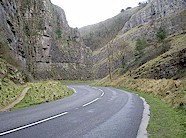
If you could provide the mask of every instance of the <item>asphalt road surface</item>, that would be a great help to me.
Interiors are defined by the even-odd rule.
[[[74,90],[74,95],[56,101],[38,105],[27,108],[14,111],[10,112],[0,112],[0,137],[11,138],[136,138],[141,121],[143,112],[143,102],[140,98],[133,94],[127,92],[112,88],[102,87],[93,87],[86,85],[68,85],[68,87]]]

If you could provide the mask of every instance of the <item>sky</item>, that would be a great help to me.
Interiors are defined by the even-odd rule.
[[[52,3],[59,6],[63,9],[64,9],[68,23],[71,27],[75,28],[76,27],[80,28],[81,27],[97,23],[101,21],[103,21],[116,15],[120,13],[121,9],[125,9],[128,7],[133,7],[137,6],[139,2],[143,2],[145,0],[51,0]]]

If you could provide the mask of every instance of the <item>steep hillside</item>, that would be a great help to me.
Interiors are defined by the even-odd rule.
[[[151,0],[146,4],[137,8],[131,9],[132,10],[137,9],[129,18],[124,24],[123,27],[114,38],[107,41],[106,45],[102,46],[98,45],[103,43],[99,42],[96,50],[93,49],[93,59],[94,67],[93,65],[94,75],[95,78],[102,78],[108,74],[110,70],[113,71],[119,67],[123,67],[123,73],[129,70],[132,72],[142,65],[155,58],[161,61],[161,58],[156,58],[160,56],[163,57],[165,52],[172,53],[174,59],[182,60],[183,64],[181,68],[179,64],[177,60],[177,64],[172,64],[173,60],[166,60],[167,63],[161,65],[161,70],[163,70],[169,66],[174,73],[165,73],[164,71],[160,71],[158,75],[155,71],[146,73],[146,75],[140,75],[141,77],[156,78],[181,78],[185,75],[180,76],[177,70],[185,70],[185,51],[183,50],[186,46],[184,44],[174,53],[172,49],[179,47],[180,43],[176,43],[177,39],[182,42],[186,41],[184,36],[186,31],[186,2],[182,0],[173,0],[169,1],[161,0]],[[167,39],[160,42],[156,35],[160,28],[163,28],[167,37]],[[138,51],[137,44],[138,39],[143,43],[142,49]],[[105,42],[105,37],[99,37],[100,41],[101,41]],[[90,41],[95,41],[94,37],[90,38]],[[121,15],[126,16],[125,11]],[[115,20],[115,17],[110,19],[111,20]],[[179,59],[180,54],[183,58]],[[107,34],[111,33],[112,35],[112,30]],[[113,24],[112,28],[113,27],[117,24]],[[164,73],[169,75],[163,75]],[[138,72],[137,70],[133,72]],[[93,25],[93,27],[97,25]],[[88,27],[91,28],[91,26]],[[150,67],[148,68],[154,68]]]
[[[171,37],[168,39],[166,40],[169,40],[170,48],[168,51],[162,54],[156,58],[154,58],[141,66],[133,71],[131,74],[134,78],[150,78],[161,79],[165,78],[180,79],[186,79],[186,47],[185,43],[186,39],[186,35],[179,35],[177,36]],[[160,45],[161,48],[164,45]]]
[[[99,23],[97,24],[86,26],[79,29],[81,35],[85,44],[93,50],[99,49],[105,45],[114,38],[115,38],[118,33],[123,27],[128,20],[129,20],[131,16],[141,9],[143,7],[136,7],[136,8],[125,10],[127,11],[123,11],[114,17],[107,20]]]
[[[57,79],[86,79],[91,77],[91,52],[90,48],[86,47],[83,42],[77,29],[70,28],[67,22],[64,11],[60,8],[54,5],[48,0],[8,0],[0,0],[0,38],[1,49],[10,49],[8,56],[1,56],[7,60],[10,58],[16,59],[27,70],[37,79],[46,79],[50,78]],[[1,52],[5,54],[5,51]]]

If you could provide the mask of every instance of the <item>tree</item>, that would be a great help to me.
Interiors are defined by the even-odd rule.
[[[136,55],[138,56],[142,56],[144,54],[144,50],[147,46],[147,41],[143,38],[141,39],[137,39],[136,42],[136,51],[137,51]]]
[[[167,36],[166,32],[164,28],[160,27],[157,32],[156,35],[156,36],[158,40],[159,41],[163,41]]]
[[[113,40],[111,40],[111,41],[107,43],[107,62],[108,60],[107,64],[109,77],[110,81],[112,81],[112,69],[113,55],[113,49],[112,48]]]
[[[123,8],[120,12],[121,12],[121,13],[125,11]]]
[[[117,59],[117,60],[121,62],[122,66],[123,69],[125,65],[129,60],[129,56],[130,57],[132,53],[130,52],[132,51],[130,46],[129,45],[124,39],[121,38],[119,39],[115,42],[115,47],[117,48],[117,52],[115,52],[115,56]]]
[[[112,66],[113,62],[113,46],[112,48],[113,43],[113,39],[111,40],[106,44],[107,50],[107,67],[110,81],[112,81],[112,72],[113,66],[112,68],[113,64]],[[105,30],[106,38],[109,38],[109,29],[107,28],[108,27],[103,24]]]
[[[133,7],[127,7],[126,10],[128,10],[132,8]]]

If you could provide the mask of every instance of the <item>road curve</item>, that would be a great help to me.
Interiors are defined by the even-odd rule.
[[[102,87],[93,87],[86,85],[68,85],[68,87],[74,90],[74,94],[72,96],[55,101],[35,106],[10,112],[0,112],[0,137],[11,138],[25,138],[23,137],[32,138],[97,138],[136,138],[141,121],[143,112],[143,102],[140,98],[133,94],[120,90],[112,88]]]

